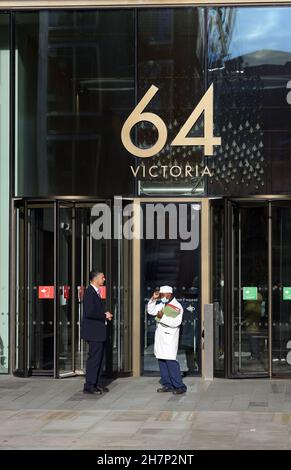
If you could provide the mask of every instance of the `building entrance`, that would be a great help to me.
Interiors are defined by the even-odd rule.
[[[228,229],[227,271],[228,275],[226,290],[228,323],[229,364],[230,375],[241,376],[274,376],[291,374],[291,202],[268,201],[256,202],[228,201],[227,205]]]
[[[155,318],[147,315],[147,304],[151,297],[154,290],[164,285],[170,285],[173,289],[174,295],[183,307],[184,311],[179,336],[179,348],[177,358],[183,373],[189,375],[196,375],[201,374],[201,255],[200,232],[201,204],[197,202],[172,203],[156,201],[157,206],[163,211],[171,206],[173,210],[165,221],[165,229],[162,237],[157,236],[143,240],[141,247],[142,297],[141,308],[142,316],[141,335],[142,374],[158,373],[159,369],[158,362],[154,355],[154,342],[156,326]],[[192,220],[192,231],[195,236],[191,247],[186,250],[181,249],[181,234],[178,215],[181,211],[181,206],[187,210],[187,215],[181,220],[189,229]],[[152,203],[145,203],[141,206],[143,210],[143,223],[146,228],[152,221],[152,215],[146,210]],[[170,223],[174,229],[175,237],[171,236],[170,229]],[[162,217],[157,218],[157,226]]]
[[[108,375],[131,372],[131,303],[129,299],[131,287],[130,264],[130,244],[123,240],[115,240],[95,239],[92,233],[92,224],[94,219],[91,212],[92,207],[97,201],[68,201],[64,200],[46,201],[28,201],[15,201],[13,217],[14,248],[12,261],[15,267],[15,276],[12,295],[12,309],[14,313],[15,348],[14,373],[25,376],[35,374],[63,377],[83,373],[87,356],[86,345],[81,339],[80,326],[83,313],[83,298],[84,290],[89,281],[89,271],[94,268],[102,270],[106,277],[106,287],[102,294],[106,309],[113,313],[115,321],[110,325],[109,338],[107,345],[105,371]],[[111,201],[103,201],[109,205]]]

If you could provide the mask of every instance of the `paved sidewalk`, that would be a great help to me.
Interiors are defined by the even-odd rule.
[[[46,378],[35,378],[23,379],[2,375],[0,379],[0,449],[172,449],[291,449],[291,380],[229,380],[217,379],[212,382],[206,382],[199,378],[185,378],[188,389],[187,395],[157,394],[158,378],[149,377],[117,379],[109,385],[110,392],[100,397],[82,394],[83,379],[78,377],[58,380]]]

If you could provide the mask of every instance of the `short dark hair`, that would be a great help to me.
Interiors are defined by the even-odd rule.
[[[100,274],[104,272],[100,270],[95,270],[95,269],[91,271],[90,270],[89,277],[90,282],[94,280],[93,279],[99,275]]]

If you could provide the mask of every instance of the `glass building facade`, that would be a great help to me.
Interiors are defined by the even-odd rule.
[[[205,302],[214,305],[214,371],[216,375],[230,377],[287,375],[291,373],[291,310],[288,292],[291,285],[290,255],[291,233],[291,6],[269,6],[260,7],[192,6],[154,8],[62,9],[0,11],[0,213],[0,372],[22,375],[38,374],[59,377],[83,372],[87,346],[81,342],[82,293],[91,267],[102,266],[107,275],[107,304],[114,314],[106,358],[106,371],[110,374],[150,374],[158,371],[153,354],[154,324],[145,313],[146,303],[156,285],[171,284],[184,309],[178,357],[184,374],[203,374],[203,311]],[[180,251],[180,238],[172,239],[167,231],[163,240],[155,237],[136,244],[121,236],[109,241],[92,237],[94,215],[91,210],[96,202],[124,208],[128,201],[136,201],[143,209],[143,227],[148,223],[147,205],[152,202],[160,203],[167,212],[167,204],[172,203],[178,212],[184,204],[194,216],[200,240],[192,250]],[[154,84],[156,92],[146,106],[146,111],[162,118],[167,134],[164,145],[149,158],[141,158],[129,152],[121,138],[124,123]],[[221,137],[221,145],[214,144],[212,152],[204,151],[210,128],[206,124],[209,103],[205,101],[180,143],[173,143],[196,106],[213,89],[213,138]],[[150,149],[160,138],[157,127],[147,120],[139,120],[130,133],[131,142],[139,149]],[[43,289],[53,293],[44,300],[39,292]],[[191,139],[198,139],[198,145],[190,144]]]
[[[9,113],[10,104],[9,95],[10,90],[9,73],[10,58],[9,47],[9,14],[0,14],[0,222],[1,226],[0,237],[0,335],[0,373],[4,373],[8,372],[9,360],[9,311],[8,303],[9,283],[9,209],[10,205],[9,200]]]

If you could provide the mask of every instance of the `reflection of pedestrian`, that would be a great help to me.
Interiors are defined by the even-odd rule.
[[[6,359],[4,355],[4,345],[1,335],[0,338],[0,364],[1,366],[5,366],[5,359]]]
[[[90,285],[86,290],[84,295],[83,308],[84,312],[82,324],[82,339],[88,342],[89,348],[88,358],[86,364],[86,381],[84,387],[84,393],[94,394],[95,393],[100,394],[109,390],[105,387],[100,387],[99,381],[101,376],[105,352],[106,338],[106,330],[107,320],[112,320],[113,315],[109,312],[106,312],[101,299],[100,288],[104,285],[105,277],[103,273],[95,270],[90,272]]]
[[[195,308],[191,301],[184,300],[183,306],[184,310],[183,317],[183,323],[180,328],[179,349],[184,351],[186,359],[187,368],[187,372],[182,375],[192,374],[197,372],[198,348],[198,329],[196,323],[199,324],[195,319]]]
[[[177,356],[179,339],[179,328],[181,324],[183,315],[183,309],[181,305],[173,296],[173,289],[169,286],[162,286],[159,292],[154,292],[152,297],[148,303],[147,310],[149,315],[155,316],[157,324],[155,333],[154,354],[158,360],[161,376],[161,380],[163,387],[156,390],[159,392],[172,392],[175,394],[181,394],[186,392],[187,388],[182,379],[180,366],[177,360]],[[159,297],[161,302],[157,303]]]
[[[249,340],[249,345],[252,359],[259,359],[260,354],[259,341],[259,334],[260,330],[259,326],[261,315],[262,303],[263,299],[261,293],[258,293],[257,300],[249,300],[245,301],[244,311],[244,315],[246,330]]]
[[[290,324],[289,312],[290,308],[288,302],[282,300],[283,292],[283,286],[279,281],[278,283],[274,283],[272,297],[273,297],[272,304],[272,319],[273,323],[272,334],[272,349],[273,361],[281,361],[285,362],[287,353],[286,346],[289,339],[289,328],[287,325]],[[283,326],[285,324],[287,328]]]

